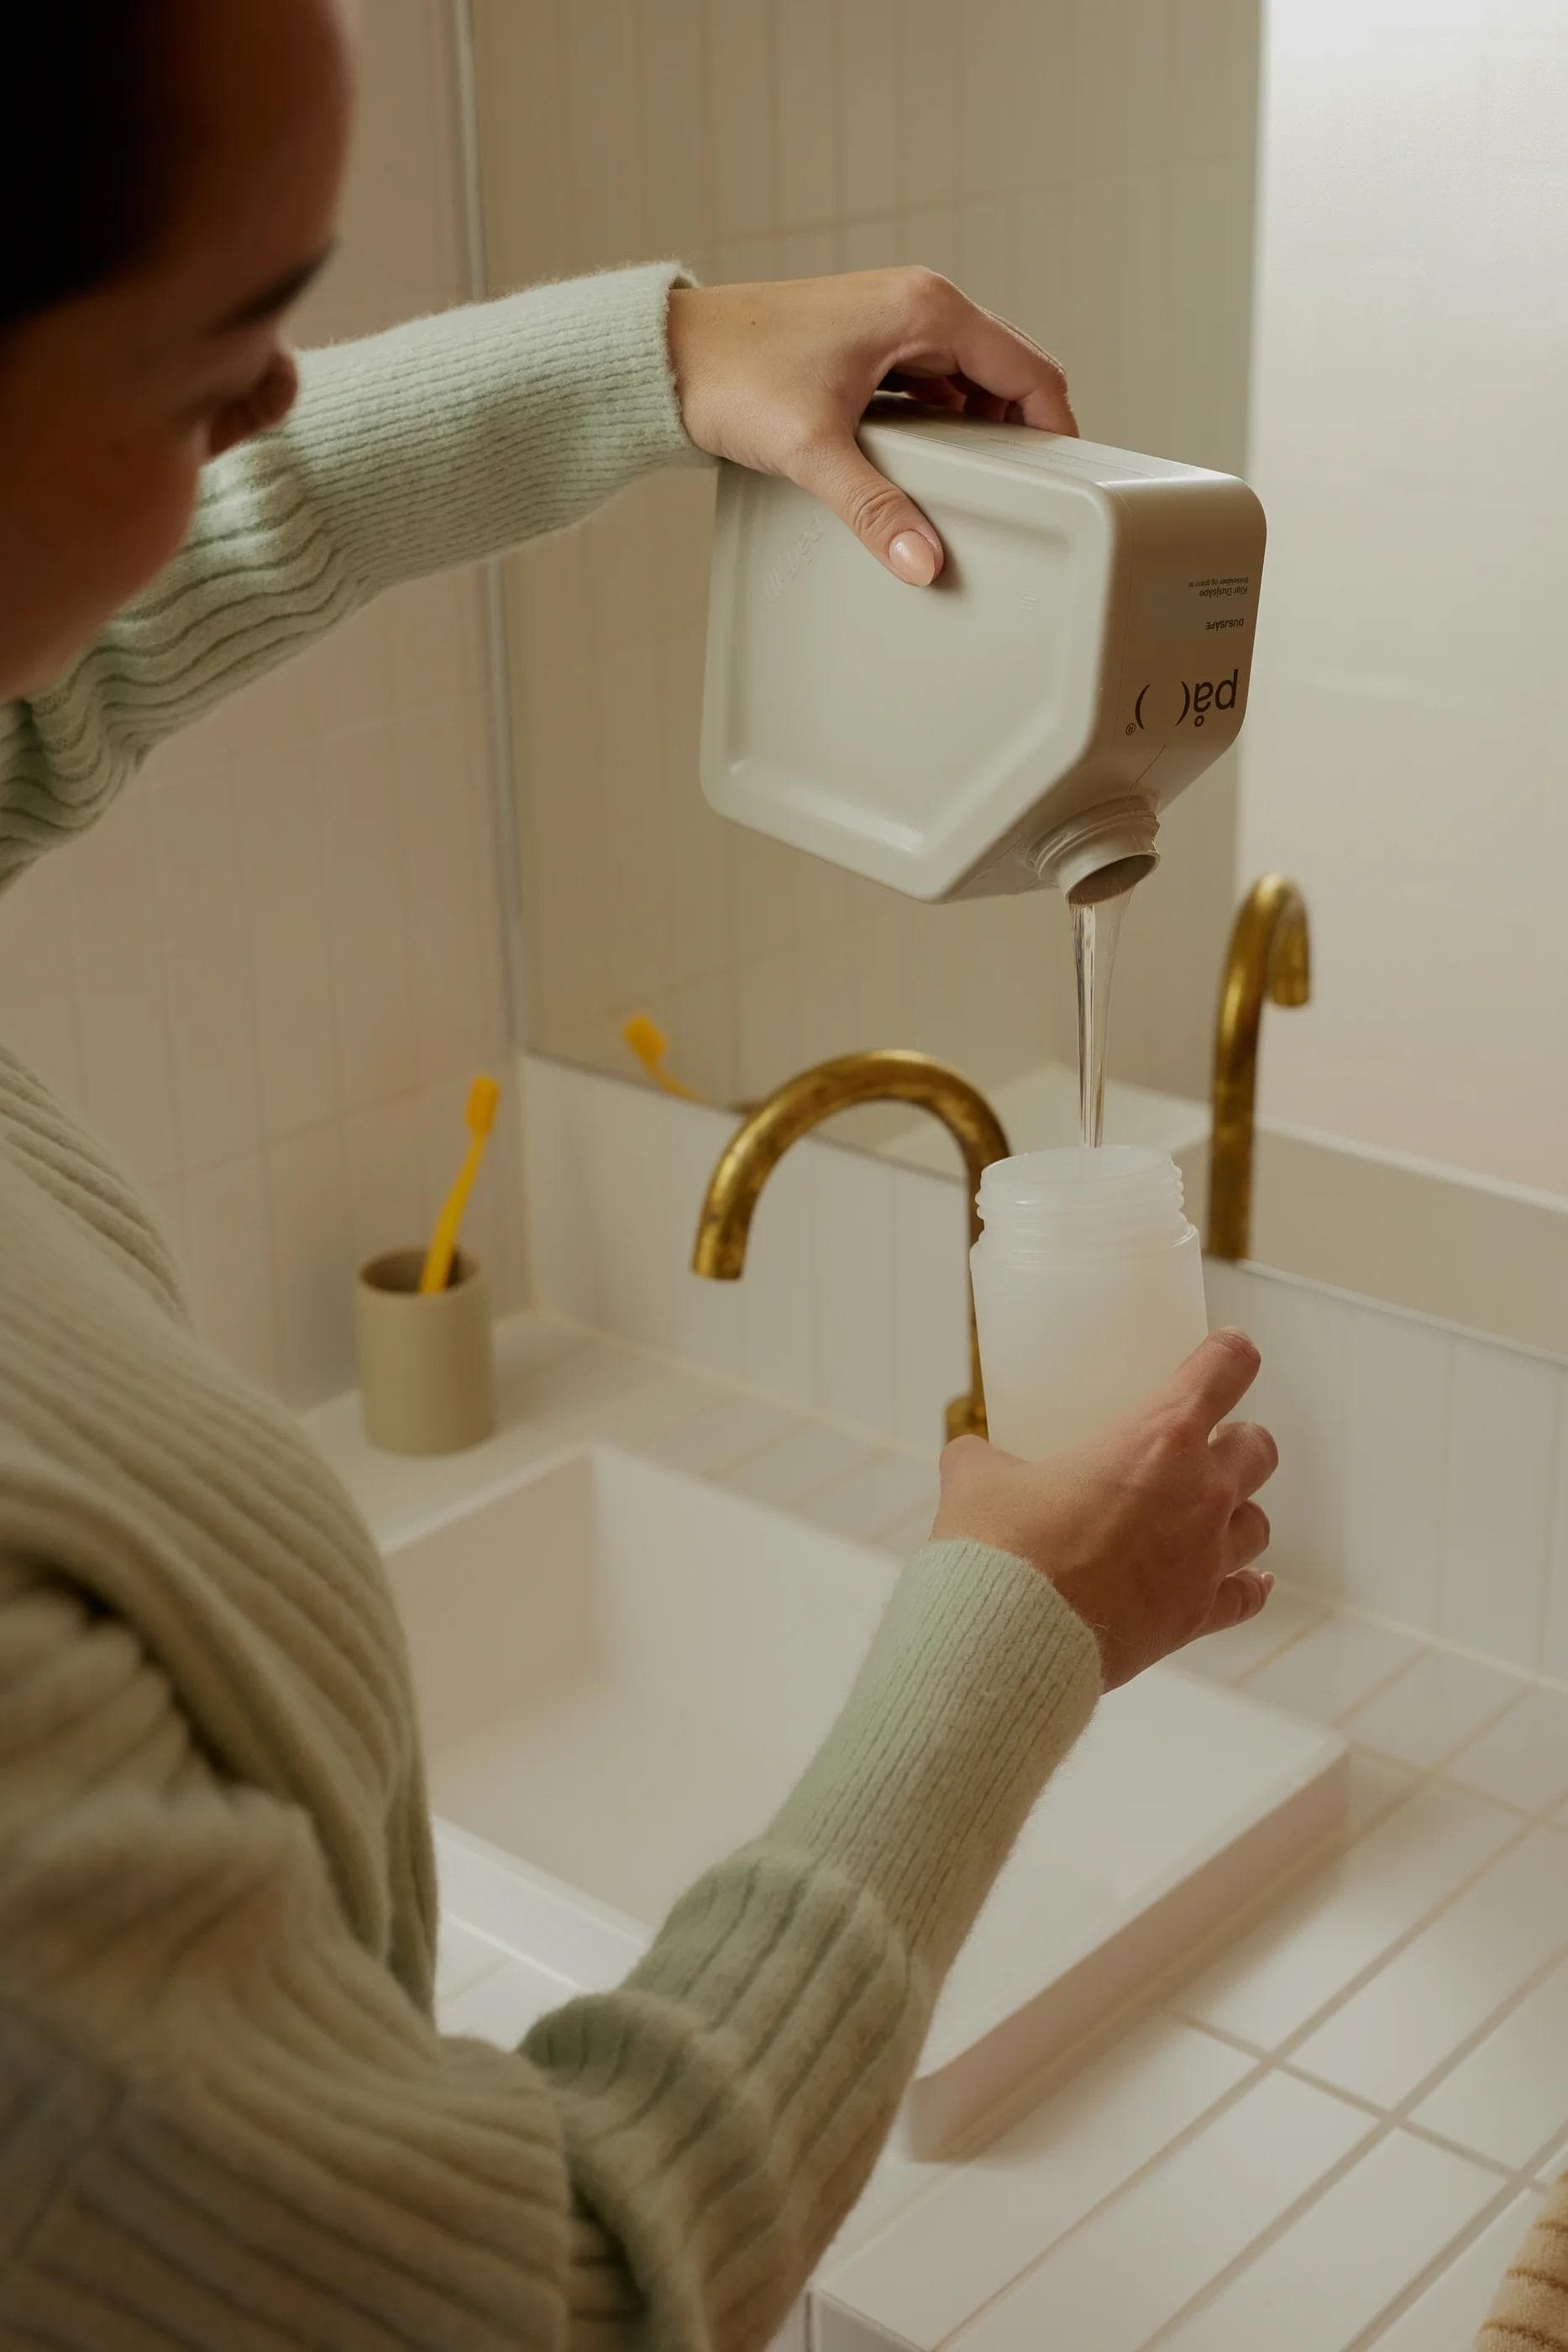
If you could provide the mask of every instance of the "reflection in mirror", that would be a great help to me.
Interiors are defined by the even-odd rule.
[[[1061,0],[965,14],[938,0],[716,0],[603,13],[546,0],[476,0],[486,245],[495,288],[672,253],[709,280],[798,275],[923,259],[1058,352],[1092,437],[1247,474],[1270,510],[1270,541],[1249,714],[1239,753],[1171,807],[1160,872],[1134,894],[1117,972],[1104,1133],[1173,1150],[1204,1217],[1216,1006],[1231,926],[1246,891],[1270,869],[1300,887],[1313,932],[1312,1003],[1262,1021],[1249,1246],[1261,1261],[1559,1352],[1568,1352],[1568,929],[1552,919],[1568,858],[1568,800],[1552,788],[1566,688],[1555,652],[1557,501],[1532,456],[1553,428],[1563,358],[1539,284],[1568,280],[1568,238],[1522,12],[1516,36],[1437,0],[1231,0],[1134,11]],[[653,478],[577,533],[523,551],[506,572],[528,956],[527,1035],[534,1050],[649,1083],[623,1030],[641,1015],[667,1041],[666,1072],[708,1102],[754,1103],[815,1060],[873,1045],[935,1053],[982,1086],[1021,1147],[1076,1135],[1078,1089],[1068,916],[1054,895],[925,908],[727,824],[702,803],[696,774],[712,483],[697,473]],[[884,1108],[840,1121],[843,1139],[957,1174],[941,1134]]]

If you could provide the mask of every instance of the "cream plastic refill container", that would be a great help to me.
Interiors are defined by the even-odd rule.
[[[928,514],[944,537],[946,564],[936,585],[918,591],[894,580],[823,507],[785,480],[725,466],[718,485],[701,761],[706,797],[727,817],[923,900],[977,898],[1052,885],[1088,899],[1129,887],[1155,864],[1158,813],[1232,744],[1245,715],[1265,533],[1259,499],[1236,478],[1018,426],[936,416],[905,402],[879,402],[861,431],[864,452]]]
[[[1036,1460],[1094,1435],[1163,1384],[1207,1330],[1199,1236],[1185,1216],[1181,1174],[1173,1161],[1146,1146],[1051,1150],[1005,1159],[986,1169],[977,1200],[985,1231],[972,1251],[972,1275],[990,1438],[1008,1452]]]

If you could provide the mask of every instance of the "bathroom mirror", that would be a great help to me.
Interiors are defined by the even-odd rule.
[[[673,253],[708,280],[792,276],[921,258],[1028,329],[1064,359],[1083,428],[1096,438],[1246,473],[1262,493],[1271,529],[1250,713],[1238,760],[1209,772],[1166,816],[1162,869],[1134,898],[1115,983],[1106,1134],[1171,1148],[1203,1214],[1215,1008],[1232,918],[1248,886],[1271,869],[1301,886],[1313,934],[1312,1003],[1263,1015],[1251,1253],[1262,1262],[1555,1351],[1568,1353],[1568,929],[1553,918],[1568,873],[1568,797],[1553,787],[1563,729],[1554,476],[1536,463],[1563,383],[1560,307],[1532,304],[1531,285],[1568,271],[1561,14],[1533,0],[1033,0],[966,14],[929,0],[475,0],[485,247],[492,288]],[[884,1044],[949,1058],[992,1096],[1019,1146],[1068,1139],[1075,1122],[1074,1014],[1067,916],[1054,896],[923,908],[724,824],[702,802],[695,767],[712,482],[696,473],[650,479],[580,531],[511,559],[505,591],[523,908],[526,1042],[538,1053],[647,1084],[622,1031],[643,1013],[667,1036],[669,1072],[708,1102],[745,1105],[827,1054]],[[834,1129],[846,1143],[943,1167],[944,1139],[895,1111],[860,1111]]]

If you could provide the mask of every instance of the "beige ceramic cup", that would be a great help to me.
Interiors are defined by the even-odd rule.
[[[478,1444],[495,1433],[497,1415],[491,1317],[486,1277],[473,1260],[458,1251],[448,1287],[423,1297],[416,1290],[425,1253],[407,1248],[377,1256],[361,1269],[357,1286],[357,1334],[364,1424],[372,1444],[404,1455],[455,1452]]]

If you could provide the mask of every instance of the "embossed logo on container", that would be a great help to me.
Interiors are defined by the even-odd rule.
[[[822,535],[822,522],[814,517],[800,531],[780,560],[765,575],[766,591],[769,601],[775,600],[789,588],[807,562]]]

